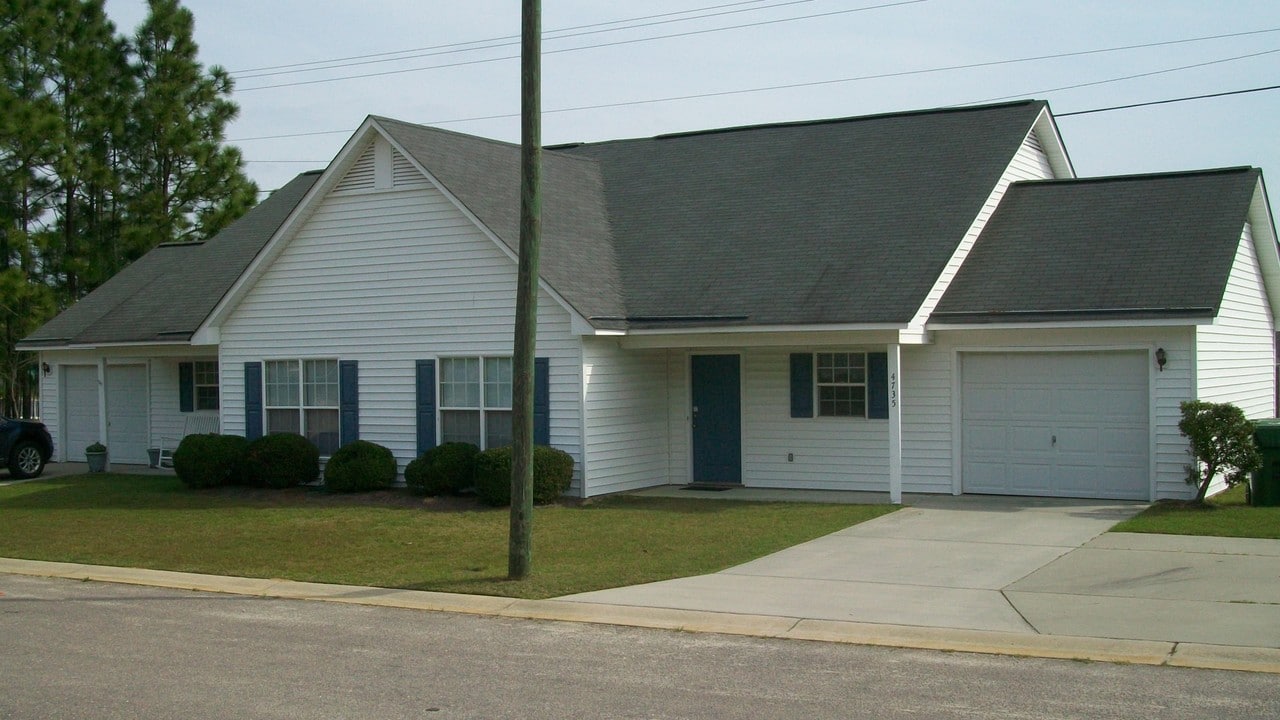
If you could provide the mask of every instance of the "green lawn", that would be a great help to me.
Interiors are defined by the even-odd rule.
[[[1205,507],[1188,506],[1178,503],[1157,503],[1138,515],[1113,527],[1111,531],[1128,532],[1280,539],[1280,507],[1252,507],[1245,504],[1244,486],[1240,485],[1207,500]]]
[[[505,509],[434,509],[418,500],[373,504],[359,496],[338,497],[305,490],[284,491],[188,490],[171,476],[83,475],[48,479],[0,487],[0,557],[6,557],[387,587],[538,598],[713,572],[890,512],[893,506],[737,502],[698,498],[660,498],[612,497],[579,506],[546,506],[534,510],[533,577],[521,582],[506,581],[509,512]]]

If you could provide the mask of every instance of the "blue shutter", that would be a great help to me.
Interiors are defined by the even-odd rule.
[[[436,361],[432,359],[416,361],[417,454],[420,456],[428,450],[436,446]]]
[[[339,364],[340,401],[339,405],[340,417],[339,440],[340,446],[345,445],[359,438],[359,421],[358,362],[354,360],[341,360]]]
[[[534,400],[533,404],[534,438],[534,445],[550,445],[550,409],[549,386],[549,358],[535,358],[534,373]]]
[[[251,441],[263,436],[262,364],[257,362],[245,362],[244,367],[245,427],[245,437]]]
[[[812,418],[814,414],[813,355],[809,353],[791,353],[790,358],[791,418]]]
[[[194,363],[190,362],[183,362],[179,364],[179,398],[180,412],[187,413],[194,411]]]
[[[867,417],[875,419],[887,419],[889,415],[888,400],[887,353],[867,353]]]

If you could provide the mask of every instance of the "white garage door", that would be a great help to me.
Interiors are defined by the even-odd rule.
[[[129,365],[125,366],[107,366],[108,442],[109,458],[112,462],[142,464],[148,463],[147,449],[149,441],[149,430],[147,406],[147,374],[145,365]]]
[[[1059,353],[966,353],[962,355],[962,484],[964,492],[1086,498],[1148,499],[1150,446],[1147,352],[1063,352]]]
[[[65,365],[60,368],[62,383],[63,414],[62,421],[63,432],[57,443],[62,461],[85,462],[84,449],[99,440],[99,423],[97,371],[96,366],[71,366]]]

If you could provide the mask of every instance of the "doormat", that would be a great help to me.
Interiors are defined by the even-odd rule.
[[[734,485],[707,483],[693,483],[683,487],[684,490],[714,492],[720,492],[729,490],[741,486]]]

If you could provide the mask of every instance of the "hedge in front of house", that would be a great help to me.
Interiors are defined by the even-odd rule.
[[[535,446],[533,456],[533,500],[535,504],[546,504],[554,501],[568,491],[571,481],[574,462],[572,456],[561,450],[547,446]],[[496,506],[510,505],[510,489],[512,469],[512,448],[507,446],[483,451],[476,458],[476,468],[475,483],[477,495],[483,502]]]
[[[475,460],[480,451],[474,444],[463,442],[449,442],[427,450],[422,456],[410,462],[406,468],[405,477],[406,485],[413,494],[433,496],[458,493],[474,485],[475,469]]]
[[[393,453],[386,447],[363,440],[355,440],[338,449],[326,463],[324,471],[324,490],[331,493],[372,491],[390,487],[397,475],[397,465]]]
[[[249,444],[244,437],[233,435],[207,434],[192,434],[183,438],[173,454],[173,468],[180,481],[189,488],[204,488],[235,484],[242,481]]]
[[[246,475],[248,484],[281,489],[295,486],[312,481],[319,476],[319,452],[315,445],[300,435],[281,433],[261,437],[249,443],[246,461]]]

